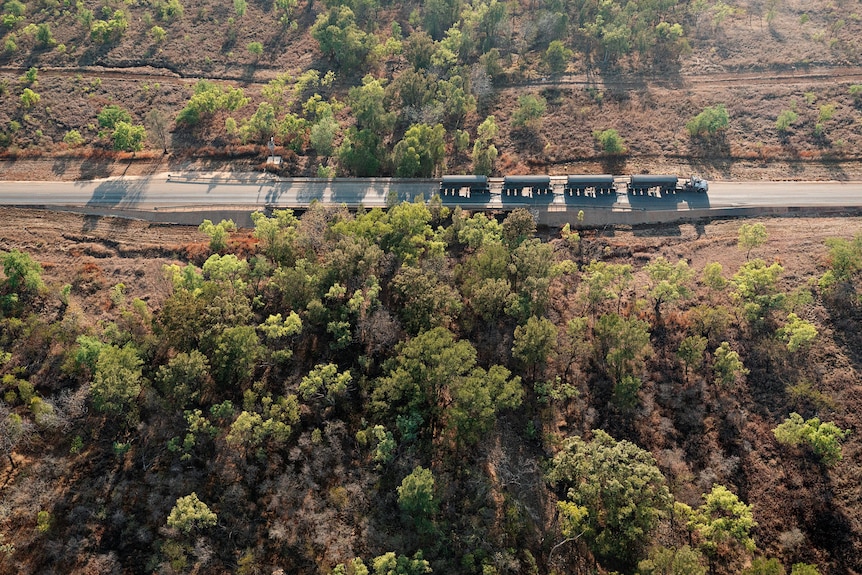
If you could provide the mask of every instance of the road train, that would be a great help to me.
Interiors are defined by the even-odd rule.
[[[633,195],[648,195],[660,197],[681,192],[708,193],[708,181],[695,175],[685,180],[673,175],[648,175],[643,174],[627,176],[599,175],[573,175],[552,177],[545,175],[509,175],[504,177],[499,185],[501,199],[526,197],[535,198],[543,196],[553,197],[555,185],[559,187],[561,179],[563,193],[568,196],[600,196],[606,194],[616,194],[619,186],[623,186],[626,192]],[[475,175],[444,175],[441,180],[439,193],[443,199],[458,197],[479,200],[490,196],[492,189],[492,182],[487,176]]]

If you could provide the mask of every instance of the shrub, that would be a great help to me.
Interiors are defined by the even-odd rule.
[[[32,85],[38,84],[38,68],[34,66],[28,69],[25,73],[20,79],[20,81]]]
[[[514,127],[521,128],[529,126],[533,127],[537,125],[540,120],[545,113],[547,106],[546,100],[543,97],[532,94],[524,94],[518,98],[519,108],[512,114],[512,123]]]
[[[597,130],[593,131],[593,137],[600,145],[604,153],[611,155],[616,155],[625,153],[626,149],[623,140],[616,129],[607,129],[605,130]]]
[[[149,34],[153,41],[158,44],[163,42],[166,39],[167,33],[162,27],[158,26],[154,26],[150,29]]]
[[[49,23],[41,23],[37,26],[36,35],[37,46],[44,48],[53,46],[56,43],[53,37]]]
[[[23,3],[18,0],[8,0],[3,6],[3,13],[17,17],[23,17],[26,11],[26,7]]]
[[[35,105],[38,104],[41,98],[40,95],[29,88],[25,88],[22,93],[20,97],[20,103],[25,109],[29,109]]]
[[[776,122],[776,128],[780,133],[784,133],[788,131],[791,125],[795,123],[798,119],[798,115],[795,111],[787,109],[781,112],[778,116]]]
[[[76,147],[82,145],[84,141],[84,139],[78,130],[70,130],[66,132],[63,138],[64,143],[71,147]]]
[[[849,435],[850,430],[842,430],[832,422],[822,423],[819,418],[815,417],[805,421],[799,414],[794,412],[782,423],[772,430],[777,441],[781,444],[795,446],[801,444],[806,444],[819,456],[825,465],[833,465],[842,459],[840,443]]]
[[[723,104],[715,105],[706,108],[686,124],[686,128],[692,138],[696,136],[701,137],[713,136],[725,130],[729,124],[729,118],[726,108]]]
[[[247,44],[247,49],[255,58],[259,58],[263,52],[263,46],[259,41],[254,41]]]

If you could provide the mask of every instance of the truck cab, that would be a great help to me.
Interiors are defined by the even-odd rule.
[[[706,193],[708,192],[708,181],[704,179],[697,176],[692,175],[689,181],[689,186],[692,191]]]

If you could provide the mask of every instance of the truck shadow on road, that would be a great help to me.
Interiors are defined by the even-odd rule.
[[[97,186],[86,204],[87,208],[122,208],[135,209],[140,203],[149,180],[145,178],[140,179],[118,180],[104,181]],[[101,217],[97,215],[85,217],[84,231],[90,231],[94,229]]]
[[[677,192],[665,194],[661,196],[656,196],[645,194],[628,194],[628,200],[632,210],[647,210],[654,211],[658,210],[671,211],[676,211],[682,209],[708,209],[710,205],[708,194],[697,192]]]

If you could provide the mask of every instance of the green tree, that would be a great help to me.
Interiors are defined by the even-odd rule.
[[[771,311],[780,307],[786,299],[786,294],[776,292],[777,280],[783,272],[783,267],[776,262],[768,266],[763,260],[755,259],[745,263],[733,277],[733,284],[736,288],[732,298],[742,304],[742,310],[749,321],[757,323],[763,322]]]
[[[44,22],[37,25],[36,38],[37,46],[41,48],[46,48],[54,46],[56,42],[53,37],[49,22]]]
[[[20,81],[25,82],[30,85],[34,85],[38,84],[38,68],[32,65],[19,80]]]
[[[128,344],[123,347],[112,345],[105,345],[100,348],[91,389],[91,393],[94,405],[97,410],[114,415],[118,415],[129,412],[132,405],[141,392],[143,382],[142,371],[143,362],[138,355],[137,351],[133,345]]]
[[[525,94],[518,97],[518,107],[512,115],[512,125],[517,128],[523,128],[538,129],[542,118],[546,112],[547,102],[543,97],[532,94]]]
[[[565,72],[569,62],[572,58],[573,52],[559,40],[553,40],[549,45],[544,55],[545,64],[552,75],[559,75]]]
[[[779,329],[776,334],[779,339],[786,342],[788,351],[794,353],[802,349],[807,349],[816,338],[818,334],[816,327],[811,323],[806,320],[799,318],[795,313],[789,313],[787,321],[787,325]]]
[[[581,532],[594,553],[612,565],[618,562],[624,568],[634,566],[650,539],[652,532],[667,514],[672,504],[672,498],[665,479],[650,453],[625,440],[617,441],[602,430],[594,430],[592,440],[588,442],[577,436],[565,440],[561,450],[553,459],[548,477],[552,484],[565,488],[566,499],[558,505],[562,521],[571,520],[568,532]]]
[[[781,444],[795,446],[802,443],[810,447],[822,460],[828,466],[834,465],[842,459],[841,442],[849,435],[850,430],[842,430],[832,422],[821,423],[820,419],[815,417],[805,421],[799,414],[794,412],[781,424],[774,429],[773,433],[777,441]]]
[[[367,34],[357,26],[354,12],[346,5],[333,6],[326,12],[319,15],[310,31],[312,38],[318,42],[321,52],[328,58],[334,61],[341,69],[346,70],[360,69],[376,44],[376,37],[372,34]]]
[[[688,377],[688,370],[696,371],[702,366],[705,352],[708,342],[707,338],[699,335],[692,335],[684,338],[680,344],[677,352],[677,356],[683,363],[685,367],[685,376]]]
[[[437,90],[437,103],[446,119],[451,125],[460,126],[466,115],[476,110],[476,98],[470,93],[467,81],[459,75],[453,75],[446,79],[442,79],[438,81]]]
[[[261,102],[255,112],[244,124],[241,130],[243,140],[247,142],[265,142],[276,133],[278,123],[274,106],[268,102]]]
[[[338,368],[334,363],[316,365],[301,381],[299,387],[299,394],[306,400],[316,397],[325,399],[328,403],[333,404],[339,397],[344,395],[353,378],[349,371],[338,372]]]
[[[264,353],[254,326],[240,325],[238,326],[228,327],[216,336],[211,360],[214,378],[217,382],[226,387],[243,383],[251,378],[258,360]]]
[[[340,128],[338,121],[332,115],[326,115],[313,124],[310,130],[309,140],[312,147],[318,155],[325,156],[331,156],[334,151],[334,142]]]
[[[337,151],[339,163],[347,172],[358,177],[370,177],[378,175],[381,166],[385,159],[385,151],[382,145],[382,140],[374,131],[367,129],[358,130],[353,126],[345,136]]]
[[[418,551],[412,558],[407,556],[397,555],[393,552],[389,552],[377,557],[372,560],[373,575],[423,575],[433,572],[427,560],[423,559],[422,551]],[[359,569],[353,575],[360,575]]]
[[[503,240],[510,249],[514,249],[527,240],[532,239],[537,229],[535,219],[528,209],[518,208],[509,213],[504,220],[502,226],[502,230]]]
[[[661,66],[678,62],[681,55],[691,52],[691,48],[689,43],[685,36],[685,32],[682,25],[678,23],[671,23],[662,21],[655,25],[654,32],[655,43],[653,47],[653,56],[655,61]]]
[[[263,212],[255,212],[251,215],[254,226],[254,237],[259,240],[259,250],[274,263],[287,267],[291,267],[295,264],[299,221],[295,216],[293,211],[288,209],[273,210],[271,217],[267,217]]]
[[[594,313],[598,312],[607,300],[617,300],[617,310],[621,307],[623,293],[632,280],[632,270],[630,264],[613,264],[593,260],[582,270],[580,292],[580,298],[584,303],[587,312]]]
[[[648,275],[650,281],[649,286],[649,292],[652,299],[657,324],[661,325],[661,305],[690,297],[691,291],[688,285],[693,278],[694,273],[689,267],[686,261],[680,259],[675,265],[668,262],[664,257],[660,256],[648,264],[644,268]]]
[[[638,562],[638,575],[707,575],[707,568],[703,563],[703,557],[700,552],[686,545],[678,549],[672,549],[664,547],[656,547],[650,550],[649,558]]]
[[[498,412],[507,409],[514,409],[521,404],[523,393],[520,377],[512,377],[509,370],[499,365],[493,365],[487,371],[481,368],[473,369],[467,377],[459,381],[451,388],[452,400],[446,413],[447,421],[447,429],[453,431],[458,445],[474,445],[493,426]]]
[[[746,252],[746,260],[748,260],[750,253],[753,248],[759,247],[766,243],[768,235],[764,224],[760,223],[752,223],[754,224],[743,223],[739,229],[738,248]]]
[[[403,139],[394,146],[394,159],[397,177],[431,177],[445,158],[445,128],[440,124],[430,126],[426,124],[414,124],[407,131]]]
[[[275,0],[274,2],[275,14],[277,15],[279,24],[282,26],[282,30],[292,29],[293,30],[298,27],[298,22],[293,18],[295,10],[298,4],[298,0]]]
[[[14,294],[18,297],[26,296],[31,297],[37,295],[45,286],[42,277],[43,268],[40,263],[32,259],[28,253],[14,249],[8,252],[0,252],[5,279],[0,285],[5,293]]]
[[[840,238],[830,238],[826,240],[826,245],[829,249],[828,264],[830,268],[821,278],[819,282],[820,288],[829,293],[835,293],[837,288],[842,288],[840,293],[844,292],[852,294],[853,290],[852,280],[862,271],[862,234],[858,234],[851,240]]]
[[[399,305],[399,316],[409,333],[415,334],[433,327],[449,325],[461,310],[461,300],[457,290],[441,280],[436,273],[411,266],[403,266],[391,282],[396,301]]]
[[[110,16],[109,20],[93,20],[90,24],[90,35],[92,40],[97,43],[104,44],[118,41],[128,28],[128,18],[126,14],[123,10],[115,10]],[[93,18],[91,13],[88,18]],[[110,14],[110,9],[106,11]]]
[[[444,34],[455,22],[459,16],[460,4],[457,0],[427,0],[423,5],[423,21],[425,29],[430,36],[438,40],[442,38]]]
[[[195,492],[186,496],[178,498],[167,519],[168,526],[179,530],[184,534],[188,535],[193,530],[202,529],[216,525],[217,521],[217,515],[211,511],[207,505],[199,499]]]
[[[626,152],[626,148],[623,139],[615,129],[608,129],[604,130],[597,130],[593,131],[593,137],[599,144],[604,153],[610,155],[618,155]]]
[[[728,342],[722,342],[720,346],[715,351],[714,356],[713,369],[717,383],[723,386],[727,386],[735,382],[738,376],[744,376],[748,374],[749,370],[744,365],[736,351],[731,350]]]
[[[536,369],[545,363],[556,345],[557,329],[549,319],[531,316],[525,325],[520,325],[515,328],[512,352],[514,357],[533,370],[533,380],[536,376]]]
[[[703,111],[689,121],[685,126],[691,137],[713,137],[725,131],[729,124],[729,119],[726,107],[722,104],[706,107]]]
[[[499,152],[492,142],[498,131],[494,115],[490,115],[480,124],[477,130],[477,137],[474,143],[472,155],[474,174],[485,175],[491,175],[494,168],[494,163]]]
[[[112,135],[113,147],[116,150],[129,151],[136,152],[142,149],[147,136],[144,126],[140,125],[133,125],[129,123],[120,121],[116,124]]]
[[[362,85],[350,88],[348,95],[348,102],[360,129],[368,129],[379,135],[389,133],[393,128],[396,117],[395,112],[387,112],[384,105],[385,99],[384,80],[377,79],[370,75],[366,75],[362,81]]]
[[[222,220],[217,224],[213,224],[212,220],[206,219],[199,225],[199,230],[210,237],[210,250],[215,253],[221,252],[227,248],[227,242],[230,232],[236,231],[236,226],[232,220]]]
[[[189,352],[180,352],[169,360],[166,364],[159,367],[155,377],[156,386],[163,396],[170,398],[175,405],[181,408],[198,399],[205,386],[210,382],[209,363],[205,355],[196,349]]]
[[[102,109],[97,116],[99,126],[108,129],[114,129],[119,122],[131,123],[132,119],[131,115],[125,110],[117,105],[111,104],[102,108]]]
[[[455,341],[453,334],[445,328],[439,327],[419,334],[398,347],[398,355],[385,364],[386,375],[376,380],[372,392],[372,408],[380,414],[398,414],[418,417],[427,422],[426,427],[434,435],[444,427],[456,433],[463,430],[468,437],[456,437],[459,441],[468,442],[478,439],[478,434],[493,424],[496,412],[501,409],[517,407],[521,400],[520,378],[511,378],[507,369],[494,365],[489,371],[476,366],[476,351],[468,341]]]
[[[418,466],[404,478],[397,489],[399,506],[416,524],[422,530],[427,530],[431,519],[437,512],[438,504],[434,495],[435,480],[431,470]]]
[[[11,454],[18,448],[25,446],[31,439],[31,435],[35,432],[33,423],[17,414],[9,411],[5,404],[0,403],[0,453],[8,459],[12,468],[15,469],[17,466]]]
[[[712,290],[716,291],[720,291],[724,290],[727,284],[727,280],[723,275],[723,265],[717,262],[712,262],[705,265],[702,273],[701,282]]]
[[[731,550],[740,548],[748,552],[753,552],[756,547],[751,532],[756,526],[750,506],[739,500],[737,496],[721,485],[714,485],[710,493],[703,495],[704,503],[690,514],[689,528],[697,535],[700,547],[712,561],[730,555]]]
[[[615,382],[619,382],[627,375],[637,376],[645,367],[645,359],[651,355],[653,350],[650,341],[649,324],[645,321],[634,318],[626,318],[613,313],[600,316],[594,327],[594,333],[596,349],[599,359],[604,361],[609,374]]]

